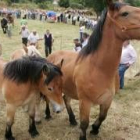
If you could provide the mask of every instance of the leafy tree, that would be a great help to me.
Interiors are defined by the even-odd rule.
[[[12,3],[12,1],[10,0],[3,0],[10,6]]]
[[[69,0],[60,0],[59,2],[59,6],[62,7],[68,8],[70,5],[70,4]]]
[[[35,3],[42,3],[46,0],[34,0]]]
[[[133,6],[140,6],[140,0],[125,0],[126,3],[129,3]]]
[[[97,18],[99,16],[106,5],[106,1],[104,0],[86,0],[85,2],[85,6],[92,8],[93,8],[97,15]]]

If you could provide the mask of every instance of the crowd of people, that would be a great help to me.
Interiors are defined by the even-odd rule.
[[[53,22],[62,22],[67,24],[71,24],[73,25],[80,24],[78,25],[84,24],[87,29],[94,29],[94,28],[97,23],[97,22],[96,18],[95,18],[89,14],[86,14],[85,12],[78,10],[71,10],[73,11],[58,12],[57,11],[54,19],[55,21]],[[9,9],[3,8],[5,9],[0,9],[0,16],[3,16],[3,14],[12,14],[12,16],[18,19],[20,19],[24,17],[24,19],[30,19],[34,20],[47,21],[48,18],[47,11],[41,10],[33,10],[25,9],[27,10],[13,9]]]

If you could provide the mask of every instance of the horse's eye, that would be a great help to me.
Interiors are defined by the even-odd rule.
[[[48,90],[53,91],[53,87],[49,87]]]
[[[125,17],[128,16],[129,13],[128,12],[124,12],[120,14],[122,15],[121,16]]]

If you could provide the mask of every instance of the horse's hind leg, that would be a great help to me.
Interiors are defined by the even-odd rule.
[[[15,140],[15,139],[12,134],[12,130],[11,129],[14,122],[14,119],[16,108],[15,106],[8,104],[6,105],[7,115],[7,121],[5,135],[6,140]]]
[[[46,113],[45,119],[48,120],[52,118],[50,114],[49,101],[47,97],[45,97],[46,102],[46,106],[45,115]]]
[[[38,135],[39,135],[39,134],[36,128],[35,121],[35,100],[34,98],[33,103],[32,101],[29,105],[29,118],[30,116],[29,121],[29,132],[32,137],[34,137]]]
[[[75,116],[70,105],[71,98],[67,97],[69,96],[64,95],[63,97],[66,107],[69,117],[70,124],[74,126],[78,124],[77,123],[75,117]]]
[[[99,116],[92,126],[92,130],[90,132],[91,134],[96,135],[99,133],[99,129],[102,123],[105,119],[107,115],[108,110],[111,104],[111,101],[108,101],[107,103],[100,105],[100,111]]]

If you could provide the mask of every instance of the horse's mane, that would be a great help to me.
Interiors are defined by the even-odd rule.
[[[28,80],[35,83],[40,79],[43,67],[46,65],[49,67],[50,71],[48,75],[47,74],[46,84],[49,84],[54,77],[58,75],[62,75],[60,68],[48,62],[47,61],[45,58],[38,57],[34,57],[28,56],[29,57],[24,57],[20,59],[15,60],[8,63],[7,64],[5,68],[3,73],[5,78],[12,80],[18,83],[24,83],[28,81]]]
[[[88,55],[97,51],[99,47],[100,42],[102,38],[103,32],[102,34],[104,25],[106,19],[107,13],[107,9],[105,8],[102,13],[100,18],[89,39],[87,46],[84,47],[80,52],[78,56],[78,60],[80,58],[82,58]],[[123,3],[116,2],[112,4],[112,9],[115,10],[119,10],[123,5],[127,5],[124,3]]]

